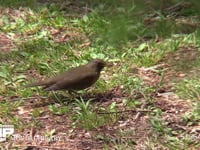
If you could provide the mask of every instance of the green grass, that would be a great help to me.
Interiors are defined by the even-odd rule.
[[[185,99],[190,99],[196,101],[197,103],[200,97],[199,95],[200,93],[200,88],[199,84],[196,84],[200,81],[197,79],[186,79],[180,82],[176,85],[176,90],[177,92],[180,96],[181,97]]]
[[[16,7],[17,8],[21,6],[28,7],[30,7],[35,8],[36,4],[37,1],[35,0],[31,1],[27,0],[28,1],[20,0],[11,0],[3,1],[5,0],[0,0],[1,6],[8,7],[8,6],[12,7]]]
[[[96,2],[88,4],[92,11],[89,13],[81,13],[76,16],[67,13],[60,8],[60,4],[39,5],[36,1],[30,3],[29,1],[10,0],[6,1],[2,1],[2,12],[0,20],[0,33],[6,34],[14,46],[4,45],[8,47],[8,52],[0,52],[0,119],[0,124],[12,124],[20,130],[35,127],[39,130],[42,123],[36,119],[40,117],[47,111],[51,117],[63,116],[68,115],[70,126],[73,130],[80,129],[88,131],[93,131],[105,127],[113,127],[121,121],[125,121],[131,119],[132,114],[118,113],[116,112],[131,109],[139,109],[144,102],[148,104],[147,109],[154,112],[145,115],[150,118],[149,124],[152,128],[151,137],[147,137],[144,142],[149,149],[154,149],[157,145],[161,145],[166,148],[175,149],[180,149],[193,147],[197,148],[198,144],[196,140],[192,139],[192,135],[186,135],[182,132],[180,133],[183,137],[178,137],[175,130],[170,128],[167,123],[163,120],[160,109],[154,106],[155,99],[152,95],[159,89],[168,84],[161,81],[155,86],[146,83],[134,70],[138,70],[142,67],[151,67],[161,63],[168,63],[171,65],[163,69],[155,69],[156,74],[164,77],[168,70],[178,71],[189,76],[180,80],[176,79],[175,75],[170,81],[172,88],[180,98],[184,100],[189,99],[194,107],[190,113],[186,112],[182,119],[183,122],[191,126],[197,124],[199,120],[199,83],[198,74],[200,63],[198,56],[200,43],[199,37],[199,29],[194,28],[192,30],[184,28],[176,22],[176,17],[164,14],[162,10],[156,11],[151,10],[137,1],[128,3],[119,3],[119,1],[103,1],[96,6]],[[102,102],[96,102],[95,99],[80,97],[72,98],[72,102],[67,101],[71,98],[63,98],[63,96],[52,96],[52,93],[46,93],[39,88],[24,88],[25,84],[41,79],[50,77],[71,67],[75,67],[88,62],[93,58],[100,58],[114,65],[111,67],[106,67],[102,73],[101,77],[93,87],[91,91],[92,95],[104,94],[119,86],[127,96],[115,98],[111,92],[110,101]],[[95,138],[105,141],[105,149],[109,149],[111,144],[116,149],[124,149],[134,147],[136,140],[118,141],[111,136],[107,139],[105,135],[97,134]],[[17,113],[19,107],[25,106],[25,104],[30,104],[34,107],[30,114],[31,119],[28,123],[23,121]],[[46,97],[46,100],[55,100],[55,104],[48,104],[42,108],[35,106],[27,99],[31,97],[35,98],[33,103],[38,104],[38,97]],[[175,59],[179,51],[183,49],[189,50],[192,46],[193,48],[186,58],[195,51],[195,55],[194,59],[188,60],[180,55],[180,60]],[[132,130],[128,131],[120,130],[116,128],[119,138],[123,139],[133,135]],[[191,17],[196,14],[196,9],[188,9],[180,13],[184,16]],[[145,23],[145,18],[155,19],[148,15],[155,14],[157,19],[149,24]],[[56,133],[56,129],[54,128],[45,134],[51,138]],[[143,96],[143,100],[135,98],[139,94]],[[158,1],[154,5],[155,9],[162,2]],[[87,91],[80,91],[81,94],[87,94]],[[11,7],[11,11],[6,11],[7,7]],[[98,111],[104,112],[105,114],[98,114]],[[20,101],[11,101],[16,98]],[[15,10],[19,11],[17,16]],[[24,9],[17,9],[21,6]]]

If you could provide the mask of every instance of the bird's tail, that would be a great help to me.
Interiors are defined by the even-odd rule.
[[[34,83],[28,84],[24,86],[25,88],[30,87],[41,86],[45,86],[46,84],[46,82],[42,81],[38,81],[40,82],[36,82]]]

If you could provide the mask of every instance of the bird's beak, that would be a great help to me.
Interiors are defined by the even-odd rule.
[[[113,63],[111,62],[107,62],[106,64],[105,62],[105,67],[112,67],[113,65]]]

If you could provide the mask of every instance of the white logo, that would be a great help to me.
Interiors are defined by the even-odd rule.
[[[5,141],[6,140],[6,136],[9,135],[13,134],[14,132],[14,126],[12,125],[0,125],[0,142]]]

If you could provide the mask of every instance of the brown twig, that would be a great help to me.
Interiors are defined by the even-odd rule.
[[[23,148],[22,147],[34,149],[35,148],[44,149],[48,149],[51,150],[49,149],[58,150],[65,150],[65,149],[58,147],[42,146],[32,145],[14,145],[15,148],[21,148],[19,147]]]
[[[34,97],[21,98],[19,97],[11,99],[10,101],[14,101],[23,100],[28,100],[41,99],[46,99],[47,97],[36,96]]]
[[[123,111],[109,112],[97,112],[97,114],[116,114],[128,112],[153,112],[149,110],[123,110]]]

